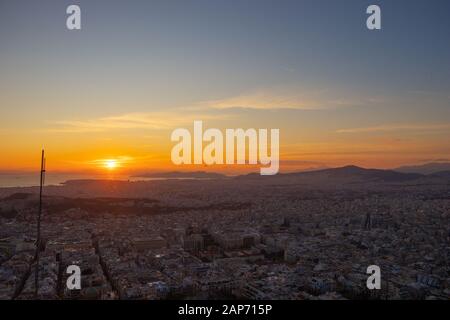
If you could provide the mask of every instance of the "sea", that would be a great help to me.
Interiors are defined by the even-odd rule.
[[[61,185],[70,180],[83,180],[87,179],[92,180],[108,180],[131,181],[157,181],[173,179],[182,180],[205,180],[200,178],[187,178],[143,177],[125,175],[107,174],[103,175],[81,174],[51,173],[46,172],[44,183],[46,186],[53,185]],[[40,173],[1,173],[0,171],[0,188],[17,187],[28,187],[39,186],[40,182]]]

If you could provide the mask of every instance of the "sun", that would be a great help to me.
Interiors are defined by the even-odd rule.
[[[110,170],[112,170],[118,167],[118,163],[117,160],[112,159],[108,159],[104,161],[104,167]]]

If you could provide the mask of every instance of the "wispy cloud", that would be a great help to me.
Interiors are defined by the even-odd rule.
[[[134,161],[135,160],[133,157],[127,156],[118,156],[120,157],[116,157],[105,159],[97,159],[84,162],[87,164],[97,165],[101,165],[105,163],[105,161],[109,161],[112,160],[116,161],[121,164],[130,163]]]
[[[337,133],[362,133],[379,132],[402,131],[433,131],[446,130],[450,129],[450,124],[393,124],[389,125],[384,125],[368,127],[353,128],[343,129],[336,130]]]
[[[205,120],[222,119],[230,116],[205,114],[186,114],[182,112],[171,111],[173,112],[130,113],[121,115],[97,118],[98,119],[78,120],[66,120],[54,122],[55,127],[49,129],[46,131],[55,132],[80,133],[91,132],[101,132],[113,130],[128,129],[149,129],[158,130],[171,129],[180,126],[186,125],[191,123],[195,120]]]
[[[319,108],[318,104],[313,103],[305,98],[299,96],[277,95],[270,94],[262,92],[258,92],[256,93],[228,98],[220,100],[215,100],[204,102],[205,106],[212,108],[219,109],[242,108],[251,109],[315,109]]]
[[[371,104],[380,103],[381,99],[377,97],[363,98],[365,97],[351,97],[343,96],[342,93],[334,93],[327,90],[307,90],[295,88],[279,88],[275,89],[266,89],[248,93],[233,97],[218,100],[204,101],[203,106],[216,109],[229,109],[236,108],[251,109],[276,110],[283,109],[306,110],[324,110],[345,107],[361,106]]]

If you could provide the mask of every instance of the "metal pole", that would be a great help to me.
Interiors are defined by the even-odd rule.
[[[40,183],[39,204],[37,224],[37,229],[36,250],[36,254],[35,277],[35,296],[37,299],[38,292],[39,270],[39,259],[41,243],[41,238],[40,227],[41,223],[42,201],[42,195],[44,179],[45,170],[45,166],[44,149],[42,151],[41,160]]]

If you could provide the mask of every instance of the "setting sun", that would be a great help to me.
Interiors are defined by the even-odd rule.
[[[104,161],[104,167],[111,170],[116,168],[118,167],[118,163],[117,160],[111,159],[109,159]]]

